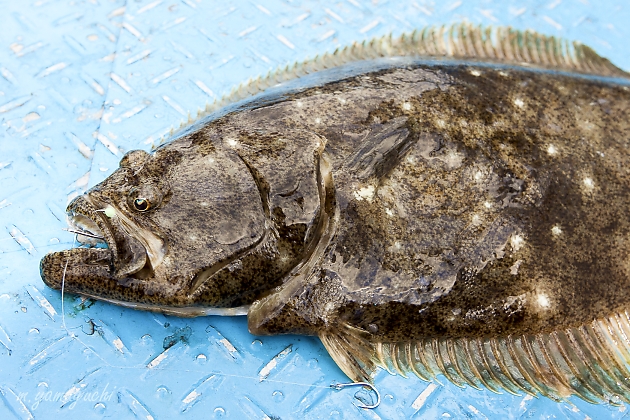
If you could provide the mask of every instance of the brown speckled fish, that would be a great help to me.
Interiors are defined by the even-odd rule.
[[[185,316],[247,314],[252,334],[303,334],[319,336],[338,366],[353,380],[370,380],[377,367],[429,379],[441,373],[456,384],[565,398],[573,393],[589,401],[630,401],[630,216],[630,77],[588,48],[532,33],[498,30],[493,38],[489,32],[457,25],[449,32],[426,30],[396,39],[386,38],[354,46],[299,65],[240,89],[236,95],[295,78],[218,111],[190,126],[153,153],[128,152],[116,173],[68,205],[70,223],[84,231],[80,241],[104,245],[49,254],[41,262],[42,279],[58,290],[65,274],[65,290],[127,306]]]

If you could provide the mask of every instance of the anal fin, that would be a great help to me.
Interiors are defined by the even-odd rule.
[[[485,387],[494,392],[506,391],[514,394],[525,393],[532,395],[540,394],[559,401],[574,395],[593,403],[606,402],[614,405],[630,401],[630,315],[625,311],[579,327],[571,327],[553,332],[504,337],[454,338],[428,338],[405,342],[378,342],[366,331],[344,324],[340,327],[321,333],[320,338],[339,367],[354,381],[371,381],[378,367],[386,369],[391,373],[404,375],[412,373],[424,380],[436,380],[438,375],[442,375],[458,386],[469,385],[477,389]]]

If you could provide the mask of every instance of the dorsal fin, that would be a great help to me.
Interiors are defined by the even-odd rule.
[[[263,91],[270,87],[311,73],[357,61],[386,57],[404,56],[435,57],[443,57],[510,64],[522,64],[603,76],[630,77],[630,75],[615,66],[607,59],[600,56],[591,48],[578,42],[572,42],[551,36],[546,36],[533,31],[520,31],[507,27],[476,27],[468,23],[461,23],[448,26],[430,26],[394,37],[390,34],[361,42],[357,42],[313,58],[287,65],[241,84],[219,100],[206,106],[205,114]]]
[[[482,338],[431,338],[410,342],[373,342],[368,332],[344,325],[335,330],[323,332],[319,337],[339,367],[354,381],[372,380],[378,366],[399,374],[413,373],[424,380],[432,380],[441,374],[458,386],[462,387],[467,384],[475,388],[485,387],[494,392],[506,391],[513,394],[526,393],[532,395],[541,394],[555,400],[563,400],[574,394],[591,403],[606,402],[617,405],[623,401],[630,402],[630,315],[624,311],[579,327],[572,327],[549,333],[528,334],[517,336]]]
[[[447,26],[430,26],[394,37],[390,34],[338,48],[332,53],[328,52],[303,61],[297,61],[240,84],[219,99],[199,110],[194,120],[189,113],[187,121],[183,121],[177,129],[170,132],[169,137],[178,130],[221,108],[262,92],[273,86],[308,74],[358,61],[387,57],[413,56],[431,58],[447,58],[530,66],[595,75],[630,78],[630,74],[623,71],[589,47],[576,41],[572,42],[552,36],[543,35],[533,31],[521,31],[506,27],[492,27],[474,26],[469,23],[458,23]]]

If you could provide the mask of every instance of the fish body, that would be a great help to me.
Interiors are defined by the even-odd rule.
[[[67,206],[71,225],[87,233],[78,238],[88,244],[106,243],[107,247],[78,248],[47,255],[40,266],[47,285],[83,295],[129,306],[184,316],[247,314],[252,334],[317,334],[341,369],[353,380],[370,380],[378,366],[404,374],[411,372],[427,380],[441,373],[457,384],[546,395],[557,400],[575,394],[591,402],[630,399],[629,361],[630,257],[630,84],[624,72],[570,71],[563,65],[523,66],[507,59],[484,62],[401,57],[359,61],[302,77],[236,104],[195,123],[150,154],[140,151],[128,152],[115,173]]]

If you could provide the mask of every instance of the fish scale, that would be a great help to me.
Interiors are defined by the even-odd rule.
[[[494,391],[540,393],[558,401],[574,394],[590,402],[628,400],[627,338],[620,332],[628,322],[625,293],[629,276],[623,261],[627,252],[628,160],[628,76],[587,47],[530,32],[497,29],[495,42],[490,31],[462,24],[447,28],[430,28],[397,38],[387,37],[341,49],[334,54],[295,65],[235,91],[220,110],[191,123],[153,153],[129,152],[113,175],[68,205],[70,218],[91,219],[110,248],[96,251],[82,248],[48,254],[41,262],[42,279],[50,286],[59,289],[65,266],[65,290],[127,306],[185,316],[247,313],[252,334],[317,334],[339,367],[354,381],[371,380],[378,366],[404,375],[410,371],[427,380],[441,373],[457,385],[485,386]]]

